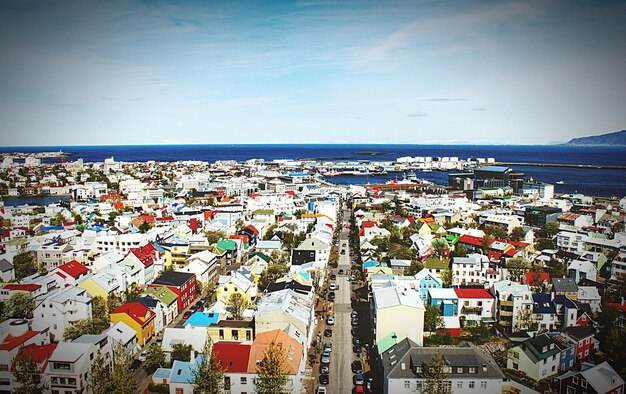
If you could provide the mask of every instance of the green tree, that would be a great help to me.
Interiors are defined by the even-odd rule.
[[[269,285],[278,279],[282,277],[287,273],[289,269],[285,264],[275,263],[270,263],[261,273],[259,279],[258,286],[259,292],[263,292]]]
[[[35,266],[33,253],[29,252],[25,252],[18,254],[13,257],[13,262],[15,273],[16,279],[20,280],[25,277],[29,276],[37,272],[37,267]]]
[[[194,378],[194,393],[201,394],[219,394],[225,389],[230,391],[230,387],[224,388],[224,371],[218,363],[216,359],[216,355],[213,351],[210,337],[208,337],[204,345],[202,355],[198,364],[191,370]]]
[[[267,349],[261,361],[257,366],[257,378],[255,382],[255,388],[258,394],[288,394],[286,387],[288,379],[284,368],[285,358],[285,353],[282,347],[272,342]]]
[[[103,320],[108,320],[108,309],[106,300],[100,296],[96,296],[92,298],[92,315],[94,319]]]
[[[535,241],[535,245],[534,246],[535,250],[554,249],[555,245],[553,240],[548,238],[540,238]]]
[[[431,305],[427,305],[424,315],[424,330],[432,332],[444,326],[443,317],[442,319],[440,311],[437,306]]]
[[[432,249],[435,256],[441,259],[446,258],[449,256],[450,252],[450,248],[448,243],[446,239],[444,238],[434,238],[431,242],[431,249]]]
[[[225,236],[224,232],[220,231],[206,231],[205,234],[210,245],[216,244],[216,243],[220,240],[226,237]]]
[[[508,239],[508,235],[507,231],[504,227],[496,225],[486,225],[483,230],[486,235],[489,235],[495,238],[495,239],[504,240]]]
[[[411,276],[412,276],[416,274],[421,271],[424,267],[422,262],[417,259],[413,259],[415,260],[412,260],[410,265],[407,269],[405,273],[406,275]]]
[[[107,301],[107,309],[109,313],[115,311],[122,303],[122,298],[119,293],[115,292],[113,292],[108,294]]]
[[[172,361],[176,360],[183,361],[190,361],[191,356],[191,352],[193,349],[192,345],[188,344],[180,343],[176,343],[178,344],[173,345],[171,357]]]
[[[93,319],[84,319],[76,321],[74,324],[69,325],[66,327],[63,335],[63,339],[68,342],[73,340],[85,334],[89,334],[93,335],[100,334],[104,329],[108,328],[108,321],[106,327],[103,327],[102,323]]]
[[[136,282],[134,282],[129,285],[124,293],[125,295],[125,300],[128,301],[128,300],[137,298],[141,295],[143,290],[142,289]]]
[[[514,257],[507,260],[506,265],[510,279],[517,282],[521,281],[524,277],[526,272],[530,267],[529,262],[523,258],[518,256],[519,257]]]
[[[41,371],[37,363],[33,361],[31,356],[22,351],[22,357],[15,364],[15,371],[13,374],[18,385],[13,392],[17,394],[43,394],[46,390],[45,381],[41,379]]]
[[[451,393],[449,375],[446,371],[447,364],[440,352],[436,351],[431,358],[429,362],[424,362],[422,368],[423,372],[423,376],[425,379],[425,390],[427,394],[444,394]]]
[[[244,296],[241,293],[237,292],[230,295],[228,300],[226,309],[231,315],[234,320],[241,320],[243,317],[243,313],[248,306],[248,302]]]
[[[19,291],[14,293],[9,299],[6,303],[5,308],[5,312],[7,316],[14,318],[29,318],[32,314],[32,312],[35,308],[35,300],[31,293]]]
[[[549,222],[545,224],[541,227],[540,235],[542,236],[542,237],[551,239],[555,237],[558,234],[560,225],[556,222]]]
[[[88,390],[94,394],[107,394],[112,392],[111,381],[111,366],[108,365],[100,349],[98,349],[91,365],[91,372],[88,377],[87,386]]]
[[[523,240],[526,234],[525,230],[521,227],[517,227],[513,228],[509,237],[511,240],[515,241],[519,241]]]
[[[454,281],[454,274],[451,268],[450,268],[443,270],[441,273],[441,279],[443,287],[450,287]]]
[[[60,212],[57,212],[50,220],[50,224],[55,226],[59,226],[63,224],[66,220],[65,216]]]
[[[117,394],[135,394],[137,389],[137,383],[134,379],[134,373],[131,368],[132,360],[130,354],[119,342],[114,349],[113,366],[111,376],[111,385],[112,390],[109,392],[114,392]]]
[[[468,251],[466,247],[463,244],[457,243],[454,248],[454,250],[451,255],[454,257],[465,257],[468,255]]]
[[[145,356],[145,360],[143,366],[148,374],[153,373],[156,369],[165,365],[165,354],[160,346],[154,343],[153,343],[146,349]]]

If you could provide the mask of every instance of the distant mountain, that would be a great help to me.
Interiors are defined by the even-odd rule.
[[[626,130],[610,133],[594,136],[575,138],[570,140],[566,145],[621,145],[626,146]]]

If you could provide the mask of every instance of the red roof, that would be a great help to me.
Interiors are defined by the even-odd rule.
[[[289,190],[285,192],[287,194],[293,196],[295,196],[295,191],[291,190]]]
[[[250,242],[248,240],[248,236],[246,235],[232,235],[228,237],[230,238],[228,239],[238,239],[242,240],[242,242],[246,243]]]
[[[530,272],[526,272],[525,275],[525,283],[529,285],[537,280],[538,278],[539,282],[541,282],[545,281],[550,282],[550,277],[549,273],[545,272],[539,273]]]
[[[29,340],[39,334],[39,331],[27,331],[23,334],[15,337],[10,334],[5,337],[2,343],[0,343],[0,351],[4,350],[7,351],[13,350],[17,347],[22,345]]]
[[[469,245],[479,246],[483,246],[483,239],[484,238],[467,235],[462,235],[459,239],[458,243],[471,244]]]
[[[42,286],[38,284],[8,284],[3,287],[5,290],[22,291],[27,291],[32,292],[38,290]]]
[[[145,215],[147,214],[139,216],[139,219],[144,221],[146,223],[154,223],[155,221],[155,217],[151,215]]]
[[[246,373],[247,369],[251,345],[238,342],[221,341],[214,343],[213,350],[216,361],[228,372],[241,373]]]
[[[62,271],[66,273],[76,279],[85,274],[89,272],[88,268],[76,260],[71,261],[57,267],[57,269]]]
[[[145,325],[152,320],[155,316],[154,312],[153,312],[140,303],[138,302],[127,302],[116,309],[112,314],[123,313],[127,314],[141,326]]]
[[[458,298],[476,299],[495,298],[485,289],[461,288],[460,288],[454,288],[455,292]]]
[[[625,312],[626,312],[626,303],[608,303],[608,306],[615,308],[618,310]]]
[[[207,220],[212,219],[216,212],[217,211],[205,211],[204,214],[204,220]]]
[[[132,248],[129,250],[129,254],[131,253],[137,257],[146,267],[154,263],[154,260],[156,260],[158,251],[149,243],[144,246],[137,248]]]
[[[11,370],[14,372],[16,363],[20,361],[25,355],[26,358],[39,364],[43,364],[40,371],[43,373],[47,365],[47,361],[51,356],[58,344],[48,344],[44,345],[30,344],[21,348],[16,355],[14,360],[13,365]]]

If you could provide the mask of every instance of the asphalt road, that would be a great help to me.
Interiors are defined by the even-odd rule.
[[[338,275],[335,283],[339,285],[339,289],[335,291],[336,295],[334,308],[335,316],[335,324],[333,328],[333,335],[332,342],[333,348],[331,358],[329,393],[351,393],[353,389],[353,375],[351,369],[351,364],[355,357],[352,350],[351,321],[351,289],[350,282],[347,281],[347,273],[350,268],[350,258],[348,240],[349,233],[344,225],[344,229],[340,235],[339,250],[345,250],[345,254],[340,254],[338,269],[344,269],[344,275]],[[345,222],[349,216],[344,213]]]

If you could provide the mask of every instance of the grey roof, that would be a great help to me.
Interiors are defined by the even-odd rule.
[[[1,258],[3,259],[0,259],[0,271],[3,272],[11,271],[14,268],[12,263],[5,259],[6,258]]]
[[[416,368],[430,361],[435,352],[440,352],[447,364],[452,367],[449,377],[453,379],[503,379],[504,375],[493,359],[482,351],[475,347],[420,347],[406,338],[389,349],[382,354],[382,361],[385,378],[401,379],[406,378],[423,378],[420,373],[416,373]],[[470,372],[470,367],[474,367],[474,371]]]
[[[558,292],[571,292],[578,293],[578,288],[574,280],[569,278],[552,278],[553,291]]]

